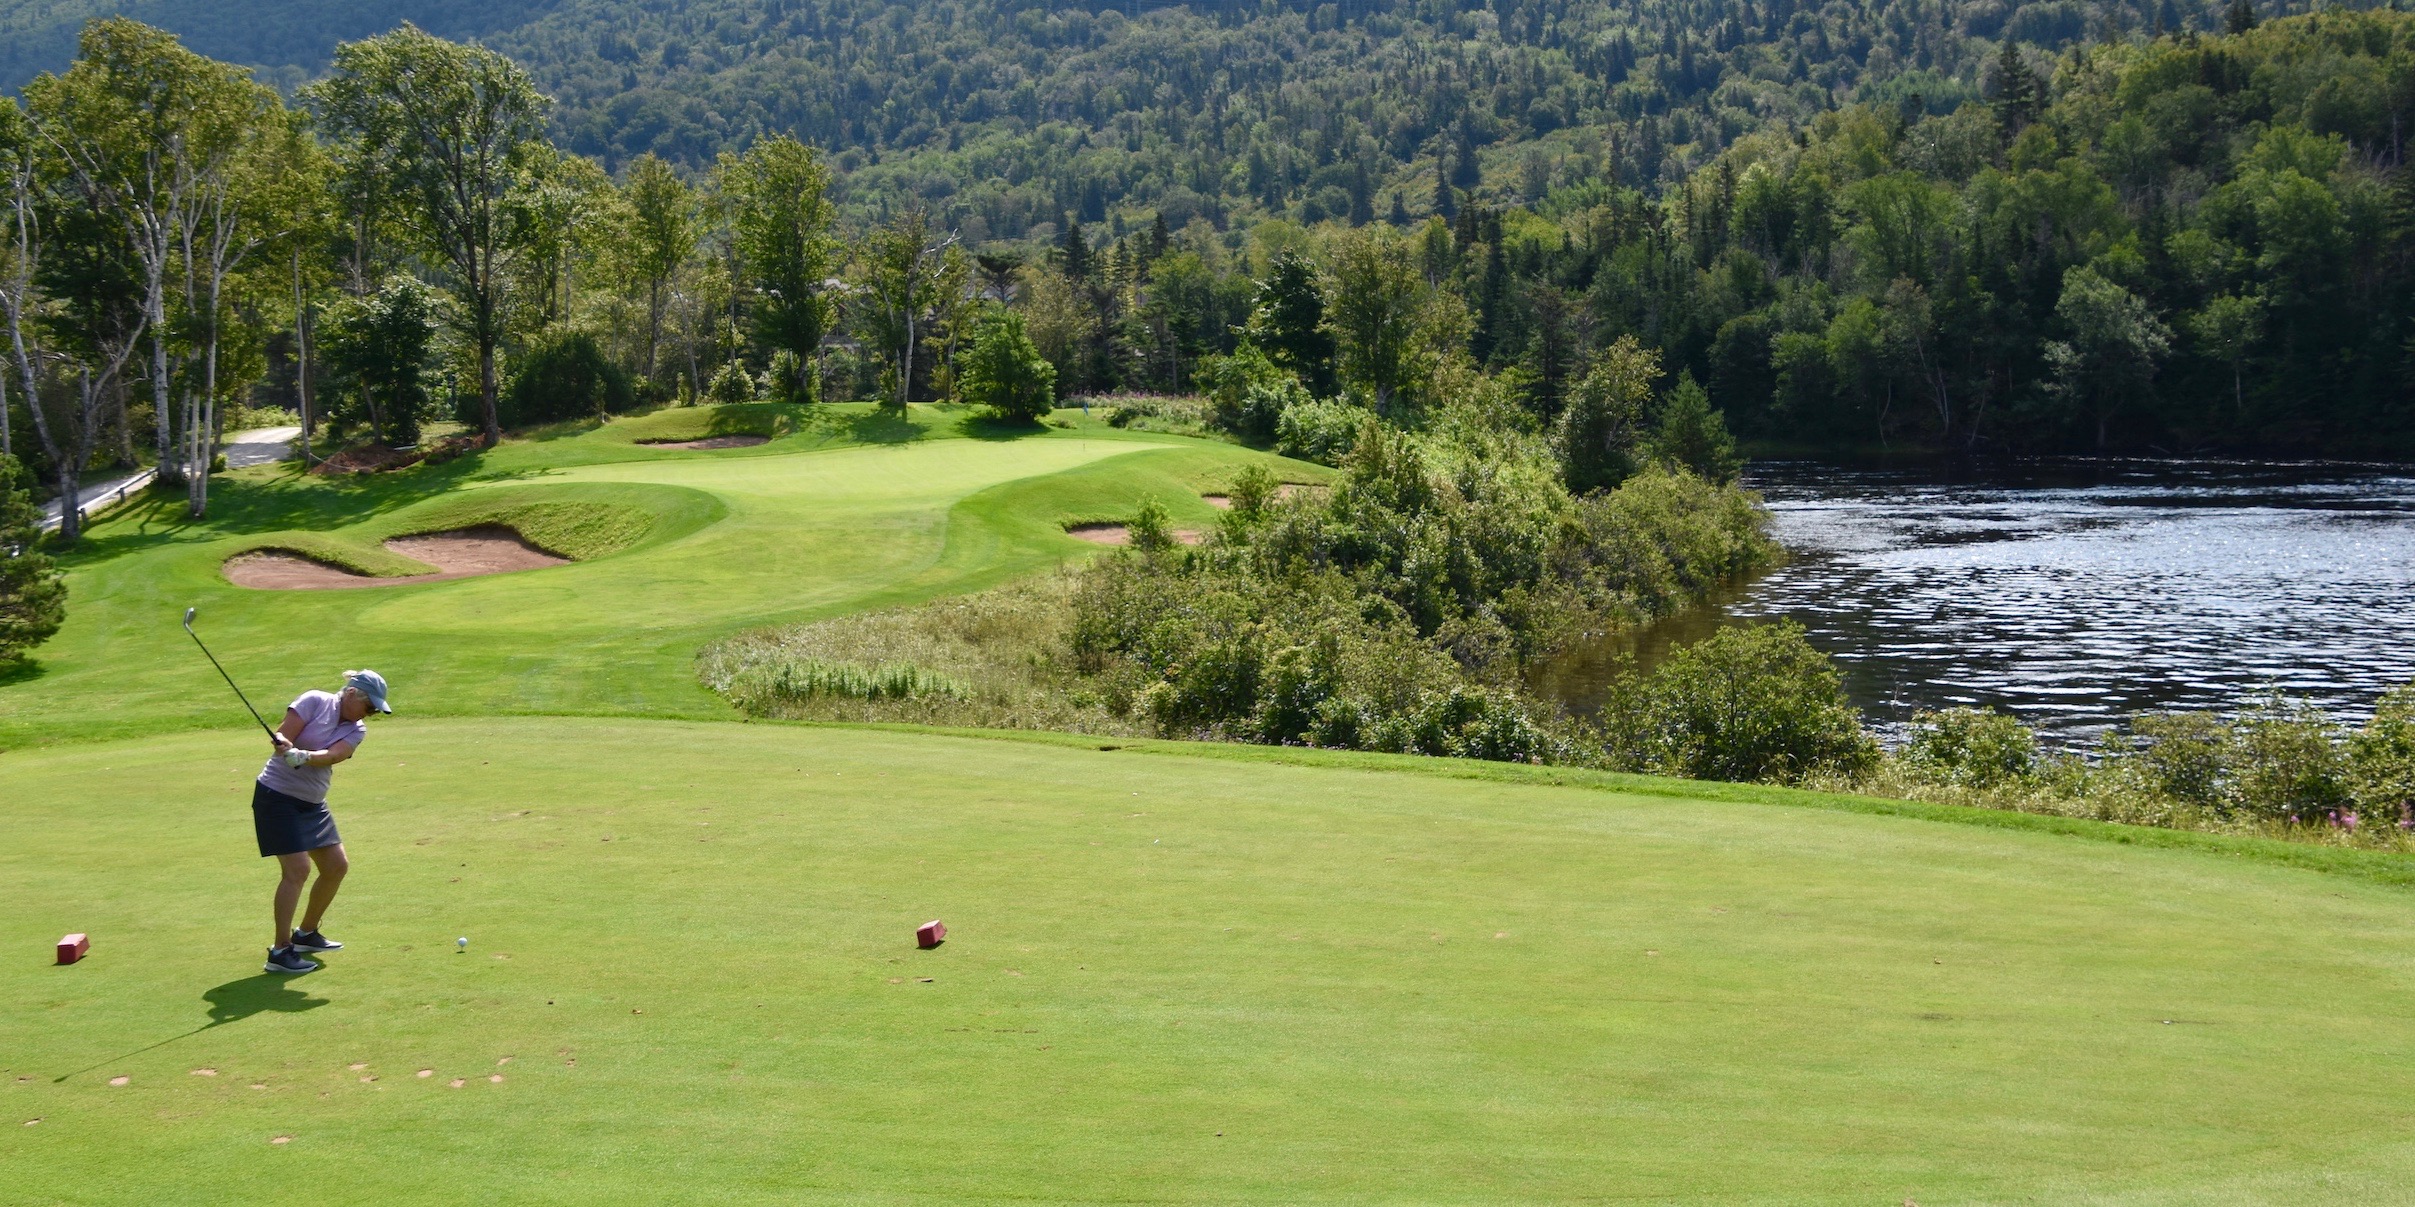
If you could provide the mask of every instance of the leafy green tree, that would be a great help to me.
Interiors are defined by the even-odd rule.
[[[629,409],[636,397],[628,373],[606,355],[591,333],[558,327],[536,338],[519,359],[503,400],[504,418],[514,426],[570,419],[600,418],[612,412]],[[742,367],[737,375],[744,380]]]
[[[1332,306],[1328,322],[1334,332],[1337,366],[1342,380],[1368,390],[1379,413],[1389,413],[1419,367],[1419,337],[1428,289],[1403,237],[1388,228],[1367,228],[1339,238],[1331,258]]]
[[[926,210],[910,206],[868,236],[859,263],[858,287],[865,300],[859,318],[868,340],[887,360],[892,392],[884,399],[902,409],[909,403],[918,343],[937,309],[964,296],[967,264],[953,236],[941,236],[932,230]]]
[[[814,149],[784,135],[763,139],[740,155],[724,155],[717,172],[730,207],[733,248],[753,304],[749,312],[758,344],[795,353],[800,370],[819,364],[822,344],[835,322],[837,306],[828,286],[843,259],[835,231],[835,213],[828,195],[829,173]],[[818,398],[819,373],[808,373],[802,388],[807,399]]]
[[[971,342],[960,355],[961,369],[960,389],[964,401],[987,408],[1001,418],[1031,420],[1045,417],[1054,408],[1055,367],[1042,356],[1027,335],[1021,315],[1001,307],[984,314]]]
[[[112,18],[90,22],[79,37],[77,59],[64,74],[43,76],[27,87],[26,100],[57,178],[97,219],[117,227],[140,274],[157,463],[162,478],[187,485],[191,514],[205,511],[207,474],[215,436],[216,374],[226,277],[259,239],[246,226],[243,202],[234,196],[243,156],[270,120],[275,94],[250,81],[245,71],[185,50],[171,34],[130,19]],[[180,378],[188,383],[180,406],[175,396]]]
[[[124,226],[92,208],[51,154],[56,109],[27,114],[11,100],[0,100],[0,170],[5,170],[7,247],[0,257],[0,316],[6,319],[9,355],[24,404],[63,510],[59,540],[73,543],[82,532],[79,486],[104,430],[108,408],[148,326],[143,283]],[[68,397],[56,405],[42,396],[44,376],[65,384]]]
[[[1570,394],[1568,405],[1553,428],[1553,444],[1568,490],[1578,494],[1613,488],[1635,471],[1637,447],[1644,439],[1644,416],[1661,372],[1659,354],[1643,347],[1633,335],[1623,335],[1598,358]]]
[[[2142,299],[2091,268],[2081,267],[2066,273],[2055,313],[2071,333],[2070,340],[2049,342],[2045,353],[2061,394],[2079,404],[2093,418],[2096,448],[2106,448],[2111,417],[2151,378],[2170,347],[2171,331]]]
[[[1326,299],[1315,266],[1298,253],[1287,251],[1276,255],[1259,287],[1247,327],[1247,338],[1277,365],[1292,372],[1313,393],[1322,398],[1334,394],[1334,339],[1326,324]]]
[[[2230,368],[2234,393],[2234,418],[2244,419],[2244,365],[2264,333],[2265,304],[2261,295],[2251,294],[2225,294],[2209,300],[2203,308],[2187,316],[2187,328],[2198,343]]]
[[[543,148],[544,124],[551,104],[519,66],[493,50],[445,41],[407,24],[392,33],[338,46],[331,75],[307,92],[326,128],[341,140],[341,158],[355,172],[376,172],[390,178],[411,203],[405,207],[409,228],[453,295],[452,320],[476,351],[483,443],[490,447],[500,439],[498,349],[503,337],[512,228],[506,200]]]
[[[1720,412],[1711,405],[1709,397],[1688,371],[1663,404],[1648,442],[1649,456],[1668,465],[1680,467],[1716,484],[1733,483],[1744,464]]]
[[[321,354],[331,380],[351,386],[341,402],[331,408],[331,416],[339,421],[366,422],[376,440],[392,446],[416,444],[430,405],[429,377],[440,306],[434,294],[413,276],[396,273],[375,294],[343,300],[330,310],[322,333]]]
[[[0,666],[19,659],[52,636],[64,621],[67,592],[62,575],[39,547],[39,511],[29,494],[30,477],[15,457],[0,452]]]
[[[626,171],[622,191],[629,218],[628,239],[624,249],[630,274],[643,284],[646,294],[645,378],[650,382],[659,375],[661,330],[673,278],[696,251],[699,222],[694,191],[668,164],[650,153],[634,159]]]

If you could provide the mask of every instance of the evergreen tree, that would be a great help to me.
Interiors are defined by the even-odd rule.
[[[16,661],[55,634],[65,618],[66,590],[61,573],[38,547],[40,513],[29,495],[30,478],[12,455],[0,454],[0,666]]]
[[[1275,364],[1292,372],[1317,397],[1330,397],[1334,392],[1333,367],[1334,339],[1325,326],[1326,300],[1314,265],[1294,252],[1277,255],[1260,287],[1248,327],[1249,340],[1265,352]]]
[[[2256,27],[2259,20],[2251,0],[2233,0],[2225,14],[2225,29],[2227,34],[2234,36],[2246,33]]]
[[[1736,480],[1743,462],[1721,414],[1711,405],[1707,394],[1688,371],[1664,404],[1648,443],[1650,455],[1661,463],[1688,470],[1708,481],[1724,484]]]

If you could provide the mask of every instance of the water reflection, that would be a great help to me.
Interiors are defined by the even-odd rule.
[[[2257,464],[2060,461],[1987,469],[1861,469],[1807,462],[1756,463],[1747,480],[1769,500],[1776,536],[1794,552],[1788,563],[1710,608],[1631,637],[1597,642],[1546,671],[1537,686],[1581,710],[1594,707],[1621,653],[1647,665],[1664,648],[1736,621],[1792,617],[1839,663],[1851,696],[1881,728],[1899,727],[1915,710],[1965,704],[2007,708],[2054,737],[2075,742],[2140,709],[2229,707],[2271,685],[2313,699],[2345,719],[2362,720],[2381,691],[2415,677],[2415,480],[2406,469]]]

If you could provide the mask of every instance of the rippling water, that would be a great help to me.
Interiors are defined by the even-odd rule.
[[[2006,708],[2053,737],[2075,742],[2132,713],[2157,708],[2231,708],[2272,686],[2314,700],[2345,720],[2363,720],[2380,692],[2415,677],[2415,471],[2257,464],[2058,462],[1959,474],[1781,462],[1756,464],[1746,481],[1766,496],[1790,561],[1709,610],[1574,654],[1537,684],[1581,709],[1593,704],[1622,650],[1647,663],[1661,650],[1737,620],[1795,619],[1840,664],[1850,695],[1881,728],[1899,727],[1915,710],[1965,704]]]

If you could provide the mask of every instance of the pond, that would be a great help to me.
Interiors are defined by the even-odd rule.
[[[2273,688],[2314,701],[2345,721],[2363,721],[2381,692],[2415,678],[2415,471],[2405,467],[2061,460],[1986,467],[1873,469],[1800,461],[1756,462],[1746,483],[1765,495],[1788,562],[1706,606],[1634,634],[1589,642],[1543,672],[1535,686],[1581,712],[1596,707],[1611,676],[1627,657],[1646,667],[1670,646],[1695,640],[1726,624],[1792,618],[1837,662],[1851,697],[1881,732],[1899,732],[1915,711],[1968,704],[2009,710],[2061,745],[2076,745],[2136,712],[2160,709],[2232,709]]]

